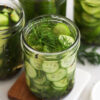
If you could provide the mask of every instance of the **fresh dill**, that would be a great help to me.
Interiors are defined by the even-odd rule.
[[[82,43],[78,53],[78,59],[80,63],[85,64],[84,59],[88,61],[90,63],[95,65],[99,65],[100,63],[100,55],[96,50],[99,48],[97,47],[96,46],[92,48],[92,49],[88,51],[89,47],[90,48],[92,47],[88,45]]]

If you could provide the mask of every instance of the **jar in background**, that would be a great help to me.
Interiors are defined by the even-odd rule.
[[[72,22],[68,19],[67,18],[54,15],[45,15],[34,19],[30,21],[24,30],[22,35],[21,38],[21,43],[24,56],[24,61],[26,76],[26,81],[29,88],[36,96],[45,100],[57,100],[65,96],[72,90],[74,83],[74,77],[76,66],[76,60],[77,52],[79,48],[80,42],[80,36],[79,31],[73,22]],[[41,52],[34,49],[28,45],[27,40],[27,36],[31,33],[32,27],[35,27],[35,25],[39,24],[39,26],[42,21],[46,21],[44,20],[48,20],[48,24],[49,22],[53,23],[53,22],[57,23],[61,22],[67,25],[68,25],[69,28],[74,37],[75,41],[69,48],[63,51],[59,52],[51,53]]]
[[[100,1],[98,0],[75,0],[74,3],[74,18],[75,22],[79,28],[81,32],[82,37],[82,41],[85,43],[91,44],[94,45],[94,44],[96,45],[100,45]]]
[[[22,59],[21,55],[20,38],[21,31],[24,26],[25,22],[25,19],[23,10],[20,5],[15,2],[15,0],[11,1],[13,0],[0,0],[0,79],[5,79],[11,77],[18,72],[21,67]]]
[[[34,18],[35,17],[36,17],[40,15],[47,14],[58,14],[64,16],[66,16],[66,0],[19,0],[21,3],[24,9],[26,17],[26,21],[30,21],[29,20]]]

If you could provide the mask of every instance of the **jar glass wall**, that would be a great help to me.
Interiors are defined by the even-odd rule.
[[[66,14],[66,0],[19,0],[21,3],[24,9],[26,15],[26,19],[27,21],[31,19],[40,15],[47,14],[59,14],[65,16]]]
[[[51,16],[45,15],[40,17],[39,17],[32,20],[29,23],[24,30],[24,31],[21,37],[21,43],[24,56],[24,62],[26,74],[26,81],[29,88],[35,95],[43,99],[48,100],[57,100],[65,96],[72,90],[74,83],[74,77],[76,65],[76,57],[77,53],[80,43],[80,38],[79,31],[76,26],[75,26],[73,22],[66,18],[54,15],[49,15]],[[49,22],[61,22],[67,24],[70,29],[72,33],[73,35],[74,33],[75,42],[70,48],[63,51],[54,53],[50,53],[40,52],[31,48],[27,43],[26,39],[28,35],[34,26],[35,25],[41,23],[40,19],[45,19],[43,18],[48,19]],[[50,71],[49,69],[50,67]],[[45,66],[46,65],[48,66]]]
[[[79,28],[81,32],[82,36],[82,39],[84,43],[86,43],[100,45],[100,40],[99,42],[100,38],[100,1],[98,0],[93,1],[91,0],[75,0],[74,7],[74,18],[75,22]]]
[[[0,0],[0,79],[4,79],[10,77],[11,77],[18,72],[21,66],[20,65],[22,62],[21,54],[20,39],[20,34],[23,27],[24,27],[25,21],[23,10],[19,4],[18,4],[13,0],[14,1],[8,0]]]

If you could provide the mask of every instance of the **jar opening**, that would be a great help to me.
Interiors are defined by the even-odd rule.
[[[80,40],[80,34],[78,29],[74,23],[70,20],[66,18],[61,16],[51,15],[42,15],[44,16],[40,16],[36,18],[35,18],[29,22],[27,26],[25,28],[23,32],[21,37],[22,41],[23,45],[24,43],[25,49],[26,47],[29,51],[34,52],[39,54],[50,55],[55,55],[65,53],[67,51],[69,51],[79,44]],[[73,28],[73,30],[75,33],[76,34],[75,41],[68,49],[62,51],[49,53],[43,52],[42,52],[35,50],[29,46],[26,40],[25,35],[29,34],[31,29],[32,29],[33,22],[34,23],[36,24],[40,22],[38,21],[44,18],[49,18],[51,22],[52,21],[61,22],[69,25],[69,28]]]
[[[6,0],[2,1],[0,1],[0,6],[4,7],[2,6],[10,8],[13,10],[15,10],[15,11],[18,15],[19,16],[19,20],[15,23],[13,23],[15,24],[11,26],[11,27],[0,30],[0,35],[4,34],[8,34],[14,32],[12,31],[16,29],[16,31],[18,27],[22,22],[24,17],[24,13],[23,8],[22,8],[20,3],[18,1],[18,3],[14,1]]]

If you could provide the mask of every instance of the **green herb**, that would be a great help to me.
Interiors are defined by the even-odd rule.
[[[41,24],[37,25],[33,25],[34,28],[32,30],[30,34],[27,39],[29,45],[35,49],[40,50],[38,51],[50,52],[54,52],[59,51],[63,48],[61,48],[61,43],[59,41],[57,36],[55,36],[57,35],[53,33],[53,28],[55,25],[55,24],[51,22],[51,23],[47,21],[48,22],[44,21],[46,22],[42,22]],[[38,44],[38,48],[37,46]],[[40,45],[40,49],[39,47]]]
[[[90,63],[96,65],[100,64],[100,54],[98,53],[97,53],[96,49],[97,51],[98,47],[94,47],[90,50],[89,51],[87,50],[91,47],[90,46],[85,44],[81,44],[81,46],[78,53],[78,59],[80,63],[85,64],[84,59],[85,59]]]

